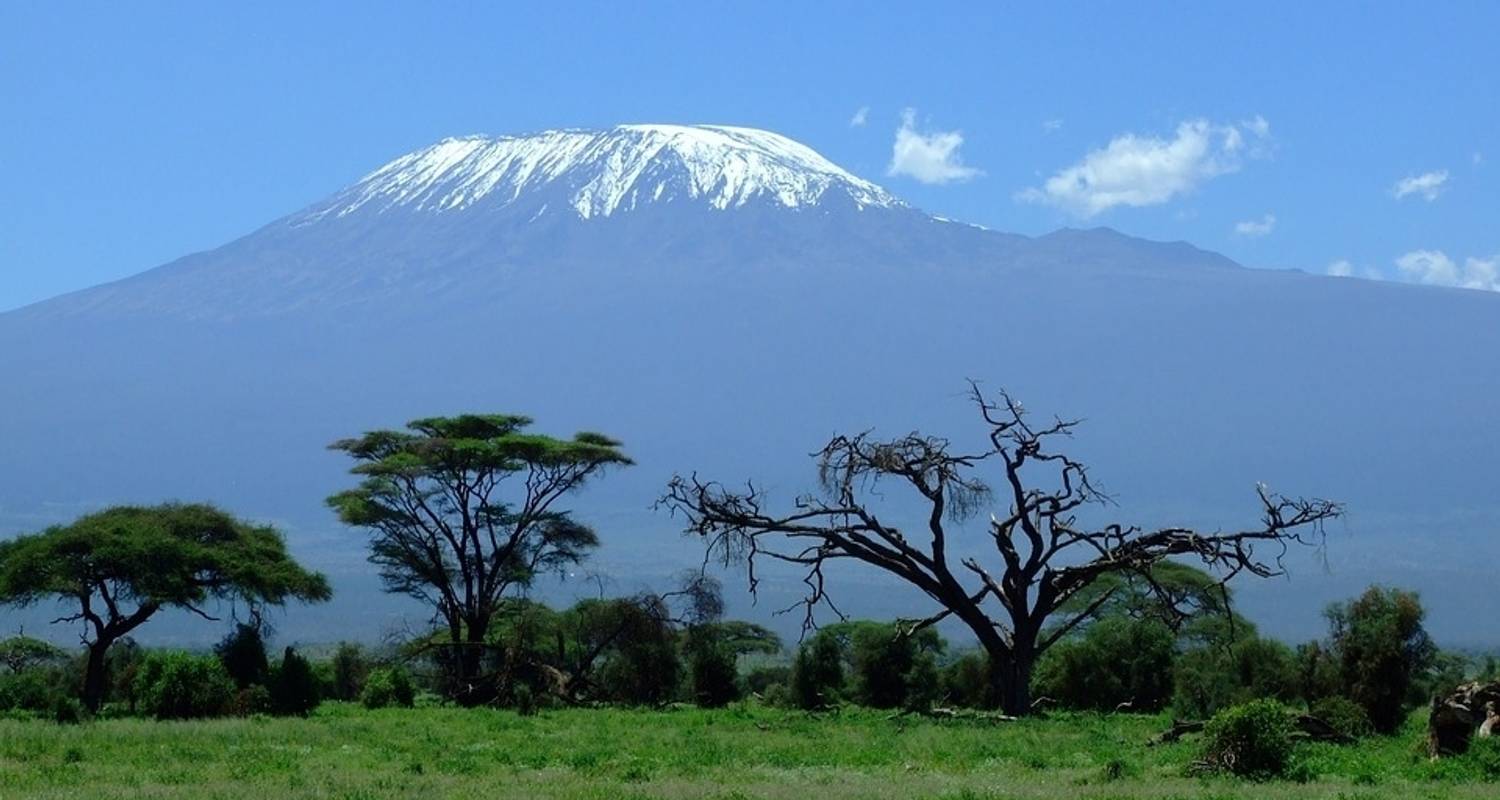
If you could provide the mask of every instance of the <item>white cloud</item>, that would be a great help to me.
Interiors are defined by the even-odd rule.
[[[849,127],[863,127],[867,122],[870,110],[869,106],[861,106],[854,114],[849,121]]]
[[[1276,216],[1268,213],[1259,220],[1250,220],[1238,222],[1234,229],[1236,234],[1249,237],[1259,237],[1268,235],[1274,230],[1276,223]]]
[[[1018,200],[1045,203],[1063,208],[1088,218],[1117,206],[1141,207],[1160,204],[1191,191],[1207,180],[1239,170],[1246,147],[1246,130],[1255,140],[1249,155],[1256,156],[1269,133],[1269,124],[1261,116],[1241,125],[1219,125],[1200,119],[1180,123],[1172,139],[1126,133],[1116,137],[1105,147],[1087,153],[1081,161],[1056,173],[1041,186],[1027,189],[1015,195]]]
[[[908,109],[902,113],[902,121],[896,132],[892,158],[886,174],[893,176],[908,176],[927,184],[940,184],[967,180],[983,173],[979,170],[963,165],[959,152],[964,140],[960,131],[932,131],[924,134],[916,129],[916,110]]]
[[[1352,263],[1347,260],[1342,259],[1329,264],[1326,270],[1327,275],[1338,277],[1349,277],[1353,275],[1354,271],[1354,267]]]
[[[1483,164],[1485,160],[1484,153],[1477,151],[1472,154],[1471,159],[1473,166],[1479,166]]]
[[[1461,266],[1441,251],[1417,250],[1405,254],[1396,259],[1396,265],[1401,274],[1424,284],[1496,291],[1500,291],[1500,256],[1487,259],[1468,257]]]
[[[1060,130],[1063,126],[1064,122],[1061,118],[1046,119],[1042,123],[1043,132],[1050,133]]]
[[[1404,178],[1398,181],[1392,188],[1392,192],[1397,200],[1412,194],[1417,194],[1430,203],[1437,198],[1443,189],[1449,175],[1448,170],[1438,170]]]

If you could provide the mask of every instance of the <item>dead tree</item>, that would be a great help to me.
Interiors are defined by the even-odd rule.
[[[812,627],[818,605],[839,613],[826,591],[825,566],[838,561],[859,562],[884,571],[919,589],[937,604],[936,614],[911,623],[912,632],[951,617],[970,629],[989,657],[991,687],[1006,714],[1023,715],[1030,711],[1029,683],[1036,660],[1050,647],[1095,615],[1111,599],[1112,591],[1101,592],[1078,608],[1085,591],[1107,575],[1139,582],[1170,609],[1174,599],[1151,579],[1152,566],[1171,558],[1197,559],[1226,581],[1242,573],[1265,577],[1283,574],[1281,559],[1291,545],[1321,543],[1324,522],[1342,513],[1339,504],[1317,499],[1294,499],[1257,487],[1263,513],[1259,525],[1236,532],[1201,533],[1181,526],[1148,530],[1116,523],[1093,527],[1078,522],[1079,508],[1111,502],[1091,481],[1085,465],[1054,449],[1053,442],[1070,437],[1078,421],[1056,420],[1042,427],[1029,421],[1023,408],[1005,392],[992,399],[972,385],[972,398],[989,431],[985,447],[973,453],[957,453],[947,440],[914,433],[886,442],[867,433],[836,437],[816,454],[822,493],[799,497],[789,511],[769,511],[766,495],[751,482],[741,491],[693,476],[673,478],[658,505],[685,519],[688,532],[703,539],[710,557],[747,565],[751,593],[757,591],[757,566],[766,561],[792,565],[803,572],[807,595],[787,610],[804,609],[804,627]],[[872,509],[872,493],[891,481],[914,492],[925,513],[925,530],[909,531],[883,521]],[[956,543],[961,524],[994,500],[1005,512],[992,513],[986,530]],[[987,471],[997,476],[993,486],[982,477]]]

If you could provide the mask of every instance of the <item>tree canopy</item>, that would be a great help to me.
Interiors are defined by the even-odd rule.
[[[1161,609],[1208,596],[1199,587],[1162,585],[1157,570],[1171,559],[1189,559],[1214,570],[1220,583],[1240,574],[1267,576],[1281,574],[1280,556],[1289,545],[1316,541],[1324,521],[1342,513],[1339,505],[1323,500],[1285,497],[1258,486],[1262,517],[1259,524],[1231,532],[1203,533],[1180,525],[1148,529],[1120,523],[1085,524],[1078,518],[1085,506],[1107,504],[1110,499],[1093,482],[1085,464],[1054,448],[1057,441],[1071,436],[1078,423],[1061,419],[1037,425],[1007,393],[992,399],[973,387],[972,398],[988,431],[979,450],[959,451],[945,439],[914,433],[885,442],[867,433],[835,437],[816,454],[822,493],[799,496],[789,510],[772,510],[766,494],[752,483],[744,491],[693,476],[673,478],[660,504],[686,520],[688,532],[702,538],[712,555],[748,564],[752,592],[758,581],[757,566],[771,561],[804,569],[806,625],[812,625],[814,608],[832,606],[826,582],[830,563],[855,562],[879,569],[919,589],[939,606],[936,613],[911,625],[914,631],[952,617],[971,629],[987,654],[998,696],[1008,714],[1028,713],[1030,675],[1038,656],[1118,598],[1100,582],[1127,578],[1151,589]],[[907,531],[877,514],[876,505],[887,496],[886,482],[911,490],[925,510],[920,531]],[[1000,504],[982,535],[963,542],[960,524],[997,499]],[[983,475],[988,470],[997,475],[992,485]]]
[[[56,621],[84,623],[83,639],[89,647],[84,703],[95,710],[103,696],[105,653],[112,643],[137,628],[162,608],[179,608],[213,620],[205,607],[208,602],[241,600],[248,603],[279,605],[291,599],[313,602],[327,600],[332,593],[324,576],[303,569],[288,553],[282,536],[272,527],[244,522],[213,506],[198,504],[169,504],[151,507],[116,507],[81,518],[73,523],[0,543],[0,602],[24,605],[55,599],[78,609]]]
[[[529,586],[538,574],[579,562],[599,542],[594,530],[555,505],[608,467],[632,464],[616,441],[599,433],[582,432],[567,440],[526,432],[533,420],[524,416],[490,414],[413,420],[404,431],[378,430],[330,445],[357,461],[351,472],[363,479],[357,487],[334,495],[327,501],[345,523],[370,531],[371,562],[378,566],[387,591],[408,595],[429,605],[448,630],[454,674],[450,693],[462,702],[477,703],[494,698],[494,682],[482,680],[487,635],[501,602],[511,590]]]

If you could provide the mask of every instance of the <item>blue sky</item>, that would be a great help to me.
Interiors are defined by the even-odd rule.
[[[193,251],[214,247],[328,194],[388,160],[445,136],[645,122],[710,122],[761,127],[791,136],[930,212],[1001,229],[1037,235],[1062,226],[1105,225],[1152,239],[1187,240],[1254,266],[1324,271],[1337,262],[1354,275],[1500,288],[1492,277],[1500,250],[1500,58],[1494,48],[1500,5],[1448,3],[1393,9],[1390,4],[1071,4],[910,6],[910,4],[758,3],[753,13],[730,13],[724,4],[491,4],[259,3],[228,11],[214,4],[0,4],[0,219],[0,310],[135,273]]]

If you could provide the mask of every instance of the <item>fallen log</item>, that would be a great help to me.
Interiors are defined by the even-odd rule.
[[[1147,742],[1148,746],[1156,746],[1177,741],[1186,735],[1203,731],[1206,723],[1202,721],[1192,721],[1174,720],[1172,727],[1154,737]]]

